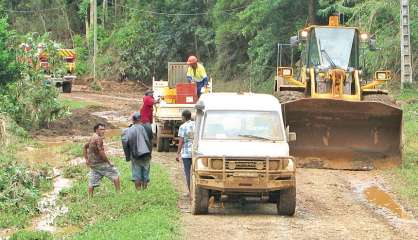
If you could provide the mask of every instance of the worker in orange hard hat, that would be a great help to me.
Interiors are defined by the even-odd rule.
[[[190,56],[187,61],[187,63],[189,66],[187,73],[187,79],[191,84],[191,82],[195,82],[197,86],[197,96],[200,97],[202,88],[207,88],[208,84],[208,77],[206,73],[205,69],[202,64],[198,62],[198,60],[196,56]]]

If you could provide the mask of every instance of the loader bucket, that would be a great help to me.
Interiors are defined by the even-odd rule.
[[[322,99],[305,98],[283,104],[285,123],[290,126],[290,131],[296,132],[297,140],[290,143],[290,154],[296,158],[298,167],[356,170],[387,169],[400,165],[402,158],[401,154],[402,136],[402,110],[396,106],[379,102],[353,101],[330,99]]]

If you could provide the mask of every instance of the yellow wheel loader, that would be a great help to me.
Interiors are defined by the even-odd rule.
[[[302,49],[300,59],[293,72],[293,67],[281,66],[281,52],[278,62],[275,90],[276,94],[283,106],[285,124],[290,126],[290,131],[297,133],[297,140],[290,145],[290,155],[297,157],[298,167],[362,170],[380,169],[398,166],[401,162],[402,132],[402,110],[389,98],[386,84],[391,78],[391,71],[376,71],[371,79],[367,81],[365,71],[360,62],[360,56],[366,47],[376,51],[376,40],[361,32],[358,28],[341,26],[338,16],[331,16],[329,26],[311,26],[299,31],[298,36],[291,37],[290,44],[279,44],[279,51],[286,45]]]

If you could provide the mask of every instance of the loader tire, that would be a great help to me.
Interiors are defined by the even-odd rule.
[[[280,190],[279,199],[277,202],[277,210],[279,215],[293,216],[295,212],[296,204],[296,188],[294,185],[294,187],[287,189]]]
[[[63,93],[71,93],[72,89],[72,83],[70,82],[64,82],[62,86]]]
[[[197,186],[197,183],[194,174],[191,174],[191,178],[190,191],[192,196],[191,209],[191,213],[194,215],[208,214],[209,200],[209,190],[201,188],[202,187]]]
[[[305,95],[303,92],[295,91],[281,91],[277,93],[275,93],[275,95],[279,100],[279,102],[283,104],[288,102],[297,100],[301,99],[305,97]]]
[[[363,101],[380,102],[389,105],[393,106],[397,106],[396,101],[395,102],[392,98],[385,94],[368,94],[370,95],[366,95],[363,97]]]

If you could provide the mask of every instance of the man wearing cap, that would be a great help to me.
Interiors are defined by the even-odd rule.
[[[141,109],[140,107],[141,122],[145,124],[147,123],[152,124],[153,112],[153,105],[159,102],[159,100],[154,100],[153,94],[153,90],[150,90],[150,89],[146,91],[143,98],[143,103]]]
[[[150,165],[152,146],[151,140],[149,138],[146,128],[142,125],[141,120],[141,115],[139,112],[135,112],[132,117],[133,122],[132,126],[124,130],[122,134],[122,143],[125,155],[126,161],[131,161],[132,173],[132,181],[134,181],[137,190],[146,189],[150,180],[149,177]]]
[[[197,87],[197,95],[199,98],[201,94],[201,90],[204,86],[206,88],[208,85],[208,77],[206,73],[205,69],[201,63],[198,63],[198,59],[194,56],[190,56],[188,59],[187,64],[189,65],[187,73],[187,79],[191,84],[191,82],[195,82]]]

